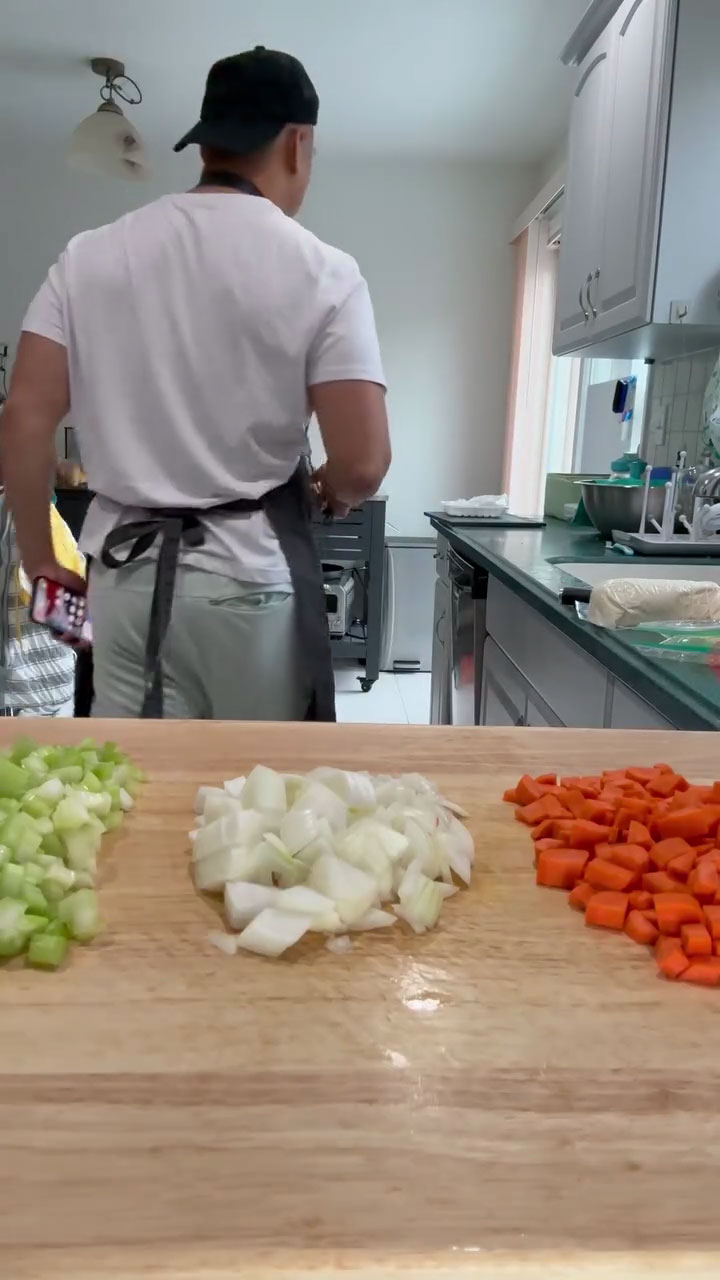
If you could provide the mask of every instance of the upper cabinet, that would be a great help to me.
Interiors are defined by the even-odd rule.
[[[712,161],[720,101],[720,78],[705,46],[720,48],[720,0],[623,0],[611,21],[579,64],[571,120],[557,297],[554,349],[557,354],[580,351],[597,355],[663,358],[720,343],[720,239],[707,214],[707,205],[718,207],[720,181]],[[707,68],[707,83],[698,82],[698,56]]]

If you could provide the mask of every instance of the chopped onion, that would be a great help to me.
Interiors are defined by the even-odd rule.
[[[287,807],[287,801],[285,783],[282,775],[274,770],[262,765],[257,765],[247,777],[242,793],[243,806],[248,809],[276,811],[284,812]]]
[[[208,942],[219,950],[229,955],[234,955],[238,948],[238,943],[236,938],[224,933],[217,931],[211,931],[208,935]]]
[[[266,956],[277,956],[297,942],[312,926],[312,917],[279,910],[273,907],[267,907],[256,916],[237,938],[238,947]]]
[[[196,886],[210,893],[224,890],[226,918],[230,927],[242,930],[236,945],[266,955],[279,955],[308,931],[331,934],[329,950],[342,953],[350,948],[346,932],[390,928],[401,918],[419,935],[436,925],[445,899],[458,892],[452,875],[469,884],[474,854],[472,836],[430,781],[412,772],[397,778],[331,768],[316,768],[306,776],[279,773],[258,764],[246,778],[231,779],[221,788],[201,788],[198,799],[199,821],[190,836]],[[97,838],[102,807],[94,802],[83,805],[83,793],[78,791],[84,822],[68,839],[77,843],[77,858],[95,858],[91,842]],[[25,857],[33,858],[36,836],[20,832]],[[42,883],[48,869],[39,864],[32,883]],[[70,811],[64,817],[71,823],[79,820],[80,811]],[[223,936],[222,950],[231,950]]]
[[[353,949],[353,940],[346,935],[329,937],[325,944],[326,949],[336,954],[344,954]]]
[[[233,881],[225,884],[224,896],[225,916],[231,928],[238,930],[242,929],[264,909],[274,904],[281,891],[272,885],[263,885],[241,881]]]

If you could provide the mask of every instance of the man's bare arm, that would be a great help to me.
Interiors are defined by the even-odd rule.
[[[324,486],[339,506],[356,506],[376,493],[390,466],[391,452],[384,388],[376,383],[357,380],[318,383],[309,389],[310,404],[316,415],[327,457],[322,473]]]
[[[9,396],[0,420],[0,464],[8,502],[13,514],[21,560],[30,579],[42,574],[52,575],[55,565],[50,526],[50,498],[56,466],[55,436],[56,428],[69,409],[69,384],[66,348],[60,344],[34,333],[22,332],[11,380]]]

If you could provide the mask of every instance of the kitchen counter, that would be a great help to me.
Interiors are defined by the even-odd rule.
[[[356,1280],[457,1280],[648,1280],[715,1280],[720,1273],[718,1063],[720,1059],[720,992],[657,980],[648,952],[621,936],[588,930],[562,894],[535,888],[529,837],[499,796],[524,770],[589,772],[661,756],[697,780],[707,778],[717,739],[697,734],[98,721],[92,731],[118,740],[150,773],[137,807],[101,853],[101,904],[107,931],[56,974],[6,966],[0,977],[0,1235],[4,1276],[11,1280]],[[473,885],[446,902],[437,931],[418,938],[401,927],[359,937],[351,955],[333,956],[313,937],[284,960],[224,956],[206,942],[217,912],[191,887],[187,838],[196,786],[247,771],[257,760],[290,771],[325,763],[383,771],[422,770],[467,809],[478,852]],[[77,742],[88,727],[71,721],[41,721],[31,727],[43,741]],[[0,745],[12,741],[16,727],[0,723]]]
[[[545,529],[468,529],[459,524],[433,518],[430,523],[463,555],[498,578],[665,717],[681,729],[720,729],[720,672],[700,665],[650,658],[622,633],[598,628],[580,620],[574,608],[561,605],[558,598],[561,587],[578,584],[550,561],[605,562],[626,565],[626,556],[606,549],[603,541],[592,530],[576,529],[561,521],[548,519]],[[689,568],[705,561],[687,561]],[[675,556],[673,564],[681,563]]]

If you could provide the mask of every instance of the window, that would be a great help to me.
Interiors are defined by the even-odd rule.
[[[593,359],[551,355],[559,243],[561,234],[562,198],[557,196],[538,209],[547,190],[534,202],[536,210],[513,241],[517,251],[517,276],[512,360],[508,404],[504,484],[512,512],[532,516],[543,512],[546,477],[549,472],[574,473],[607,473],[613,458],[640,447],[647,388],[647,368],[642,361]],[[615,381],[633,374],[637,379],[633,419],[621,424],[611,410]]]

